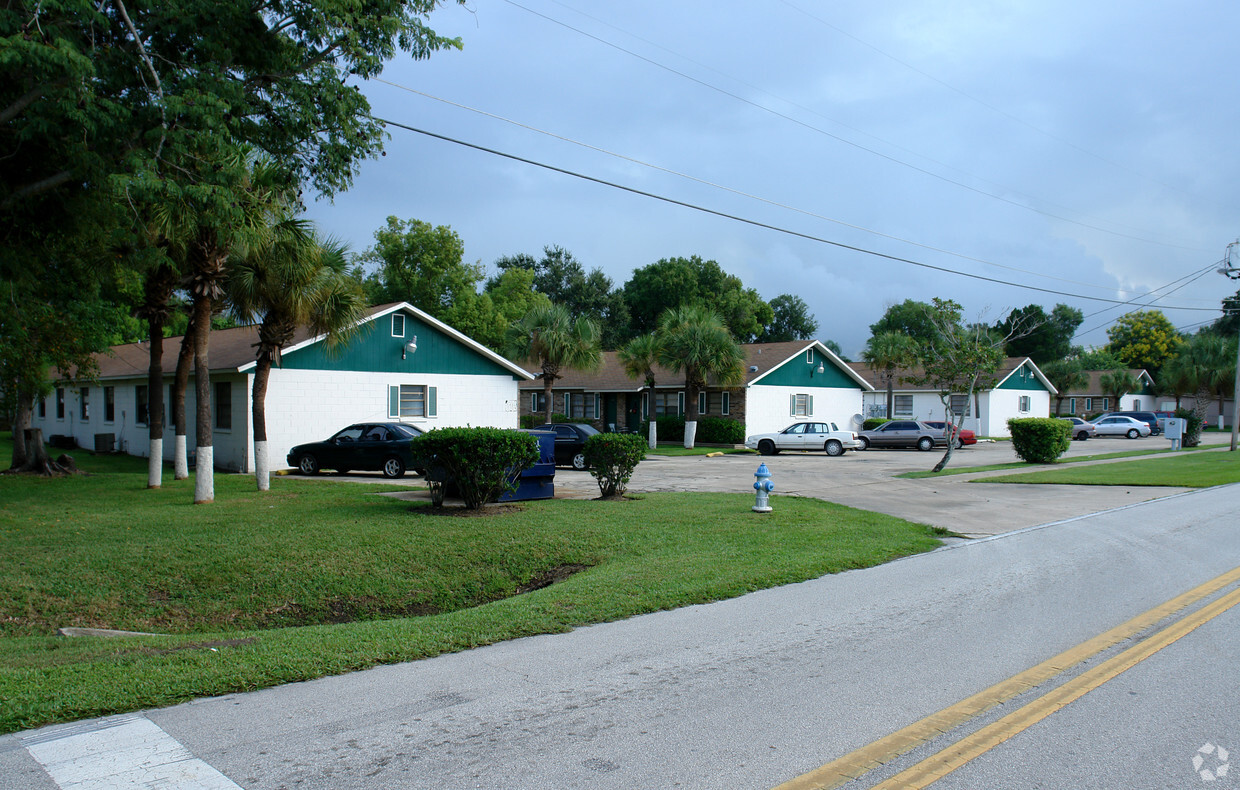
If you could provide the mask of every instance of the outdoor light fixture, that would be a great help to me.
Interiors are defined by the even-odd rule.
[[[409,343],[402,345],[401,354],[402,352],[402,360],[406,359],[408,354],[414,354],[417,350],[417,338],[415,334]]]
[[[823,374],[825,371],[825,367],[823,363],[819,362],[818,366],[811,370],[811,379],[815,373],[819,374]]]

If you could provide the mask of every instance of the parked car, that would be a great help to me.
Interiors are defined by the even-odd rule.
[[[583,451],[585,442],[589,437],[601,433],[589,423],[556,423],[536,426],[532,430],[552,431],[556,433],[555,444],[555,462],[557,466],[570,466],[578,470],[585,470],[587,467]]]
[[[1156,411],[1154,413],[1157,419],[1157,428],[1160,433],[1165,432],[1166,428],[1166,420],[1175,416],[1173,411]]]
[[[1095,419],[1093,423],[1097,424],[1101,419],[1112,416],[1126,416],[1145,423],[1149,426],[1151,435],[1158,436],[1162,431],[1157,415],[1153,412],[1147,411],[1114,411],[1108,412]]]
[[[960,428],[958,431],[958,436],[961,445],[967,446],[978,443],[974,430]],[[924,424],[940,430],[946,430],[947,423],[943,421],[924,421]]]
[[[923,422],[907,420],[894,420],[883,424],[872,430],[864,430],[856,434],[862,445],[859,449],[876,448],[915,448],[925,451],[932,450],[935,446],[946,447],[946,437],[943,428],[935,428]],[[958,437],[957,447],[962,446],[962,442]]]
[[[1096,426],[1092,423],[1081,418],[1075,417],[1058,418],[1068,422],[1071,426],[1071,435],[1073,439],[1082,441],[1092,437],[1096,436]]]
[[[333,469],[342,475],[353,470],[381,471],[386,478],[399,478],[414,464],[410,440],[422,433],[419,428],[396,422],[361,423],[348,426],[326,440],[295,446],[288,453],[287,462],[303,474],[314,475],[324,468]]]
[[[839,430],[835,423],[817,422],[797,422],[779,432],[753,435],[746,438],[745,446],[750,449],[754,449],[765,455],[772,455],[784,450],[824,450],[828,456],[840,456],[848,449],[858,449],[862,446],[853,432]]]
[[[1133,439],[1151,435],[1151,429],[1147,423],[1125,415],[1111,415],[1102,417],[1094,421],[1097,436],[1126,436]]]

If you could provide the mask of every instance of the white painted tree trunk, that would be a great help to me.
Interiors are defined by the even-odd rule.
[[[693,449],[696,436],[697,421],[688,421],[685,423],[684,446],[686,448]]]
[[[648,444],[650,449],[653,450],[657,448],[657,421],[650,419],[648,431]]]
[[[212,503],[214,498],[213,483],[213,446],[197,446],[196,455],[195,478],[195,491],[194,504],[200,504]]]
[[[162,483],[162,439],[149,439],[148,474],[148,488],[160,488]]]
[[[255,465],[255,473],[258,491],[267,491],[270,487],[270,464],[268,452],[268,441],[257,441],[254,443]]]
[[[187,443],[185,435],[176,435],[174,442],[174,480],[181,480],[189,478],[187,456]]]

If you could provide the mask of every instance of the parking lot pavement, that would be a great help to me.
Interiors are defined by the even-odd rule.
[[[1081,516],[1184,492],[1189,489],[1169,487],[1067,486],[970,483],[981,475],[952,475],[912,480],[893,477],[904,472],[931,470],[944,451],[868,450],[830,458],[822,453],[781,453],[775,456],[729,455],[714,458],[651,456],[638,467],[630,483],[630,491],[728,491],[751,494],[757,466],[765,461],[775,484],[771,505],[777,508],[779,495],[809,496],[949,529],[975,538]],[[1168,441],[1160,437],[1143,439],[1097,439],[1072,443],[1065,458],[1142,449],[1168,449]],[[1009,441],[977,444],[954,453],[950,467],[978,466],[1018,461]],[[557,472],[557,489],[577,488],[576,482]],[[586,473],[572,473],[592,482]]]

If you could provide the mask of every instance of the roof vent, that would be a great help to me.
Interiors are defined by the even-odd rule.
[[[757,372],[758,370],[758,366],[752,364],[749,368],[750,373],[751,372]]]

